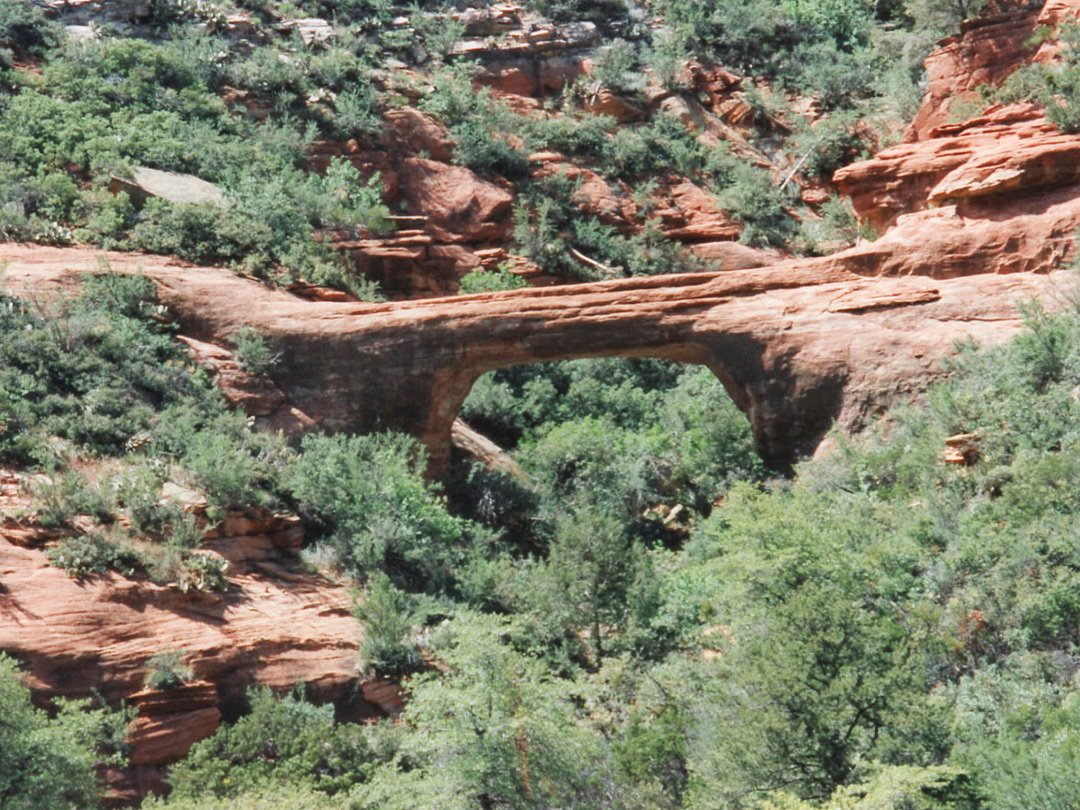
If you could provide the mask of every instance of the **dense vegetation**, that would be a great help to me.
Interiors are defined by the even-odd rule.
[[[710,3],[656,0],[640,5],[537,0],[530,9],[561,21],[598,20],[602,35],[593,73],[576,81],[541,111],[525,114],[471,85],[475,64],[451,54],[462,27],[438,5],[420,4],[406,29],[393,23],[396,9],[381,0],[310,0],[281,4],[264,0],[158,0],[152,4],[151,37],[139,40],[102,25],[91,39],[67,39],[61,27],[25,1],[0,6],[0,237],[60,244],[79,242],[168,253],[203,262],[232,262],[249,272],[286,280],[299,276],[373,295],[370,283],[320,239],[324,231],[380,232],[389,228],[378,175],[362,181],[350,162],[336,158],[324,175],[310,171],[309,150],[318,141],[356,141],[378,149],[384,111],[412,102],[450,128],[456,161],[485,176],[506,177],[516,192],[516,249],[550,272],[578,279],[604,273],[645,274],[704,266],[661,235],[652,209],[658,185],[675,173],[702,185],[744,226],[743,241],[814,253],[855,236],[854,220],[837,199],[813,210],[801,203],[793,177],[824,179],[876,140],[889,138],[918,102],[922,58],[934,38],[950,31],[980,4],[950,0],[753,0],[714,0]],[[682,65],[690,57],[740,71],[756,113],[749,133],[760,155],[753,162],[691,134],[676,117],[658,109],[631,126],[588,112],[588,101],[604,88],[648,111],[646,92],[667,91],[695,105]],[[629,189],[639,213],[628,232],[581,210],[574,183],[559,175],[538,179],[528,155],[551,149]],[[109,186],[137,166],[189,173],[219,185],[227,203],[174,204],[155,198],[142,204]],[[275,24],[283,16],[326,15],[337,29],[334,39],[309,44]],[[249,15],[260,33],[250,41],[228,30],[227,17],[237,9]],[[391,59],[412,59],[420,46],[425,57],[414,75],[379,69]],[[796,112],[794,101],[813,93],[816,113]]]
[[[217,503],[274,502],[300,510],[324,548],[312,557],[367,584],[358,606],[369,664],[386,675],[410,675],[411,698],[402,724],[364,728],[335,724],[332,715],[295,697],[251,693],[251,714],[202,743],[173,772],[172,808],[218,807],[216,796],[236,796],[237,806],[366,807],[998,808],[1068,806],[1076,802],[1075,651],[1080,632],[1077,475],[1080,308],[1052,316],[1029,305],[1027,332],[1001,349],[962,348],[951,380],[931,390],[925,406],[892,412],[867,439],[845,441],[831,458],[801,466],[794,480],[764,480],[744,423],[707,372],[646,361],[577,362],[499,372],[478,385],[466,414],[514,450],[523,479],[459,465],[448,500],[423,482],[418,448],[401,436],[311,437],[294,451],[236,425],[215,394],[175,351],[140,278],[103,277],[85,282],[81,297],[36,309],[8,298],[4,308],[24,342],[0,364],[11,381],[33,363],[45,392],[5,383],[5,458],[51,471],[54,480],[78,476],[107,532],[111,515],[136,514],[137,500],[105,497],[138,468],[164,466],[163,477],[203,488]],[[53,722],[31,712],[25,723],[79,722],[82,736],[61,735],[73,767],[56,806],[87,806],[94,785],[85,768],[106,751],[95,746],[116,723],[71,709]],[[234,489],[218,489],[198,476],[198,443],[260,443]],[[64,403],[134,378],[149,382],[113,392],[133,404],[91,423]],[[944,437],[962,431],[980,437],[971,465],[943,462]],[[45,731],[4,744],[5,756],[32,757],[31,748]],[[81,513],[86,501],[42,494],[42,515],[55,501]],[[102,544],[153,545],[113,531]],[[174,444],[172,421],[185,419],[187,445]],[[155,390],[156,372],[184,382]],[[10,665],[1,682],[21,701]],[[142,432],[153,439],[134,448],[123,438]],[[137,554],[123,571],[141,577]],[[206,418],[183,415],[196,402]],[[34,789],[19,782],[10,797]]]

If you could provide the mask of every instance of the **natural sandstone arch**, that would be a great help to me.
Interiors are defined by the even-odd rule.
[[[114,270],[142,270],[158,283],[161,300],[176,314],[185,335],[222,344],[240,327],[249,324],[274,341],[282,356],[271,375],[286,399],[266,423],[291,430],[318,424],[329,430],[364,431],[390,428],[410,432],[427,443],[435,470],[449,459],[451,424],[478,375],[500,367],[561,359],[606,356],[657,357],[705,365],[711,368],[749,419],[761,455],[778,468],[811,451],[832,423],[854,430],[891,402],[916,395],[940,372],[939,361],[959,338],[971,335],[984,343],[1000,342],[1021,327],[1014,301],[1045,293],[1046,276],[1031,273],[989,274],[934,280],[921,277],[865,278],[845,270],[864,254],[852,251],[825,259],[793,261],[760,270],[628,279],[600,283],[385,304],[348,304],[305,301],[219,269],[197,268],[159,257],[110,254]],[[8,260],[8,279],[16,289],[39,289],[97,268],[96,253],[84,250],[0,245],[0,261]]]

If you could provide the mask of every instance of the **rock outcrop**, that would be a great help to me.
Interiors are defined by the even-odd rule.
[[[1047,121],[1040,107],[1029,102],[991,106],[963,122],[949,122],[959,102],[970,104],[979,98],[974,89],[980,85],[996,85],[1032,58],[1052,60],[1061,45],[1051,38],[1037,47],[1029,41],[1034,30],[1045,30],[1080,14],[1080,0],[1052,0],[1040,11],[1023,6],[1012,12],[966,23],[961,34],[947,40],[926,60],[930,83],[923,107],[907,133],[906,142],[878,153],[871,159],[846,166],[835,173],[834,180],[841,192],[850,197],[859,219],[882,233],[893,225],[902,214],[955,203],[969,218],[1009,219],[1028,197],[1038,197],[1046,188],[1074,185],[1080,178],[1076,165],[1080,150],[1080,136],[1063,134]]]
[[[1060,43],[1038,35],[1063,23],[1076,19],[1080,6],[1077,0],[1047,0],[1043,3],[1020,0],[1002,0],[995,4],[1000,12],[965,21],[958,35],[945,39],[925,61],[927,73],[927,94],[919,112],[905,133],[905,141],[917,141],[932,138],[936,129],[949,123],[959,109],[978,100],[977,88],[983,85],[993,87],[1000,86],[1010,75],[1027,61],[1050,62],[1060,52]]]
[[[159,284],[161,300],[175,312],[186,335],[221,344],[237,329],[248,324],[272,340],[282,356],[269,375],[286,398],[280,408],[294,408],[325,428],[340,430],[400,429],[424,439],[436,468],[448,460],[452,424],[476,377],[489,370],[512,365],[579,357],[650,356],[706,365],[715,372],[750,420],[762,456],[779,467],[811,452],[833,422],[852,430],[892,402],[918,393],[940,372],[938,362],[966,334],[988,343],[1003,340],[1021,327],[1014,301],[1046,293],[1046,273],[1061,266],[1080,221],[1080,196],[1051,189],[1025,212],[1000,221],[967,217],[955,208],[915,213],[882,240],[822,259],[790,260],[768,268],[675,276],[665,276],[387,304],[351,304],[306,301],[209,267],[197,270],[163,258],[110,254],[113,269],[140,269]],[[38,290],[76,280],[78,273],[97,267],[95,254],[85,250],[0,245],[10,285]]]
[[[192,744],[214,732],[223,715],[236,715],[249,686],[262,685],[284,692],[302,681],[313,700],[336,703],[342,715],[356,718],[381,716],[378,706],[361,699],[358,648],[361,630],[351,613],[351,597],[345,588],[318,575],[299,573],[281,563],[297,551],[303,536],[295,518],[235,514],[208,533],[207,549],[231,562],[225,593],[189,592],[111,574],[78,581],[47,562],[43,547],[51,536],[10,521],[0,524],[0,648],[25,664],[26,681],[38,703],[57,697],[86,697],[95,691],[113,704],[124,699],[138,711],[129,731],[132,767],[107,773],[114,801],[122,803],[163,787],[164,766],[183,758]],[[157,691],[144,688],[148,658],[169,648],[183,652],[199,680],[177,688]]]

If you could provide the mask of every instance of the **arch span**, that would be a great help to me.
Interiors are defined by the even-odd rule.
[[[426,442],[435,470],[449,459],[451,425],[477,377],[488,371],[509,366],[574,358],[654,357],[704,365],[713,371],[749,419],[761,457],[781,469],[813,450],[834,421],[851,430],[896,398],[918,392],[939,372],[937,361],[965,334],[993,343],[1020,327],[1013,300],[1038,286],[1035,276],[986,277],[935,281],[917,277],[865,279],[820,262],[751,271],[635,279],[534,290],[526,290],[339,310],[318,329],[310,321],[302,332],[279,320],[272,323],[288,349],[276,376],[292,403],[329,428],[355,430],[388,428],[409,431]]]
[[[475,380],[484,372],[503,367],[564,359],[615,356],[664,358],[709,366],[747,416],[763,459],[780,469],[813,449],[833,422],[852,430],[892,401],[918,393],[939,371],[938,361],[966,334],[986,343],[1000,342],[1021,327],[1014,301],[1046,293],[1046,276],[1032,273],[990,274],[935,280],[917,276],[868,278],[850,272],[843,254],[819,260],[798,260],[758,270],[628,279],[589,284],[383,304],[309,302],[214,268],[194,268],[160,257],[109,254],[113,270],[142,271],[158,283],[160,299],[176,314],[185,335],[222,344],[241,326],[252,326],[270,339],[282,355],[271,374],[283,397],[275,412],[263,415],[268,425],[293,430],[319,424],[331,430],[364,431],[390,428],[409,432],[426,442],[435,470],[449,459],[452,422]],[[97,254],[87,250],[0,245],[10,286],[32,290],[78,278],[78,273],[97,269]]]

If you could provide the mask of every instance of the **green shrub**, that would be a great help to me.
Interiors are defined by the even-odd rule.
[[[987,0],[903,0],[903,13],[912,19],[915,30],[929,32],[935,39],[955,33],[963,21],[977,16],[987,4]]]
[[[422,663],[415,645],[408,637],[413,627],[408,596],[396,588],[386,574],[376,571],[369,578],[367,587],[355,604],[354,613],[364,629],[360,649],[360,656],[365,665],[384,677],[401,676],[420,669]]]
[[[614,0],[601,0],[597,3],[593,0],[530,0],[529,6],[541,14],[554,20],[567,21],[587,20],[597,22],[603,22],[622,21],[626,17],[628,9],[625,5]]]
[[[244,326],[239,329],[232,338],[234,354],[237,363],[241,369],[256,374],[267,373],[277,361],[280,355],[275,353],[262,335],[252,327]]]
[[[150,464],[126,465],[109,483],[115,493],[118,505],[126,511],[133,527],[141,531],[160,531],[169,520],[171,516],[168,509],[160,503],[160,489],[165,480],[165,470],[162,464]]]
[[[638,70],[639,64],[638,57],[632,45],[622,38],[616,38],[599,50],[590,77],[594,77],[603,86],[613,91],[623,93],[632,93],[644,91],[646,76]]]
[[[213,203],[187,204],[173,204],[157,197],[147,201],[130,236],[132,247],[150,252],[175,255],[192,262],[210,263],[239,258],[242,249],[223,233],[228,224],[225,211]]]
[[[24,53],[41,54],[58,45],[64,34],[63,27],[58,23],[48,19],[42,9],[30,3],[10,2],[0,6],[0,46],[7,48],[14,48]]]
[[[0,177],[0,228],[12,238],[69,241],[72,232],[110,248],[125,247],[176,254],[195,262],[233,262],[251,257],[251,266],[285,265],[301,273],[330,254],[312,241],[314,227],[385,227],[379,189],[359,184],[336,168],[327,179],[303,171],[306,147],[319,134],[317,122],[353,132],[372,132],[378,125],[364,66],[351,52],[337,47],[317,56],[303,50],[286,58],[274,47],[261,47],[244,60],[213,36],[190,35],[155,43],[119,38],[72,42],[44,64],[41,79],[21,88],[0,111],[0,157],[13,169],[11,186]],[[220,185],[231,201],[226,207],[173,205],[152,199],[137,216],[125,195],[107,196],[102,189],[109,176],[139,165],[190,173]],[[304,116],[254,122],[230,111],[215,93],[227,84],[249,88]],[[60,181],[61,172],[77,171],[94,179],[96,184],[74,199],[70,181]],[[327,93],[338,92],[336,108],[305,103],[315,81]]]
[[[607,155],[610,139],[609,134],[616,129],[616,121],[608,115],[572,115],[568,113],[544,117],[530,118],[523,122],[523,131],[531,151],[552,150],[566,155],[602,159]]]
[[[321,528],[328,540],[340,550],[345,567],[356,576],[364,577],[383,569],[399,582],[410,583],[421,589],[436,589],[448,583],[464,537],[465,523],[447,513],[443,498],[424,479],[425,455],[413,439],[401,434],[385,433],[351,437],[307,435],[303,438],[301,455],[290,474],[289,486],[304,515]]]
[[[110,731],[126,720],[121,714],[90,708],[90,701],[55,700],[56,712],[50,713],[33,706],[30,690],[22,683],[23,674],[14,660],[5,653],[0,653],[0,704],[4,710],[4,718],[0,726],[0,788],[5,810],[35,810],[46,807],[57,810],[81,810],[98,807],[101,792],[97,778],[97,767],[102,764],[120,764],[121,757],[99,754],[99,745],[105,742]]]
[[[483,117],[472,117],[452,128],[451,132],[455,138],[454,161],[471,169],[482,175],[495,173],[511,179],[521,179],[528,174],[528,162],[525,154],[510,144],[501,133],[494,132]]]
[[[120,454],[132,436],[148,430],[155,413],[179,401],[196,401],[209,406],[210,386],[204,375],[194,369],[186,353],[151,316],[155,315],[150,282],[136,277],[122,281],[89,281],[81,297],[57,303],[52,311],[36,309],[19,299],[5,299],[0,316],[0,422],[6,427],[0,435],[0,452],[16,461],[45,463],[37,436],[56,436],[92,451]]]
[[[183,467],[195,485],[204,492],[217,507],[224,509],[266,504],[270,496],[265,485],[273,483],[266,478],[267,469],[259,455],[267,440],[244,433],[211,429],[201,431],[190,437],[183,458]],[[222,459],[228,458],[230,463],[222,465]],[[217,424],[222,428],[226,427],[223,421]]]
[[[768,171],[752,164],[740,162],[733,165],[727,183],[717,192],[717,199],[724,210],[728,211],[744,225],[739,239],[747,244],[783,247],[796,231],[797,225],[785,210],[786,199],[783,192],[773,183]]]
[[[250,712],[231,725],[223,725],[210,737],[195,744],[186,758],[172,767],[169,780],[173,790],[168,805],[205,801],[211,797],[243,801],[248,792],[260,793],[292,787],[336,795],[365,780],[370,771],[372,755],[360,725],[335,723],[332,705],[316,706],[304,700],[301,692],[276,698],[267,688],[248,690]]]
[[[47,551],[46,556],[51,564],[64,570],[68,575],[80,579],[103,575],[109,571],[115,571],[130,578],[142,565],[142,559],[133,549],[110,540],[98,533],[91,533],[62,539],[57,546]]]
[[[44,475],[31,479],[28,489],[37,509],[39,522],[45,527],[56,527],[68,524],[71,519],[78,515],[88,515],[103,520],[111,519],[110,505],[98,487],[94,485],[82,474],[74,470],[68,470],[55,479]]]
[[[410,17],[410,23],[419,39],[427,51],[438,60],[443,60],[450,55],[454,47],[461,39],[465,32],[465,24],[455,18],[447,11],[437,15],[426,15],[418,10]]]
[[[157,652],[146,661],[148,672],[145,683],[148,688],[158,691],[176,688],[194,679],[194,671],[192,666],[185,661],[186,657],[184,651],[174,648],[169,648]]]
[[[490,103],[490,92],[485,89],[478,92],[474,88],[472,82],[475,66],[464,63],[457,64],[440,68],[432,77],[432,91],[421,102],[421,108],[436,117],[445,125],[452,128],[460,124],[467,123],[482,112]]]
[[[334,101],[334,110],[332,120],[335,134],[342,139],[375,134],[380,126],[375,97],[368,84],[361,83],[341,92]]]
[[[529,285],[524,279],[504,268],[500,268],[494,271],[472,271],[461,278],[460,283],[459,294],[473,294],[525,288]]]
[[[193,552],[184,556],[181,565],[180,575],[174,583],[182,593],[196,592],[223,592],[227,590],[229,583],[226,576],[229,566],[227,561],[219,557],[206,553]]]
[[[238,796],[230,797],[227,801],[227,807],[231,810],[278,810],[286,807],[290,810],[340,810],[340,800],[318,791],[302,786],[282,784],[251,789]],[[152,795],[146,798],[140,806],[144,810],[221,810],[225,806],[222,799],[212,794],[204,794],[197,797],[181,797],[173,796],[166,800]]]

